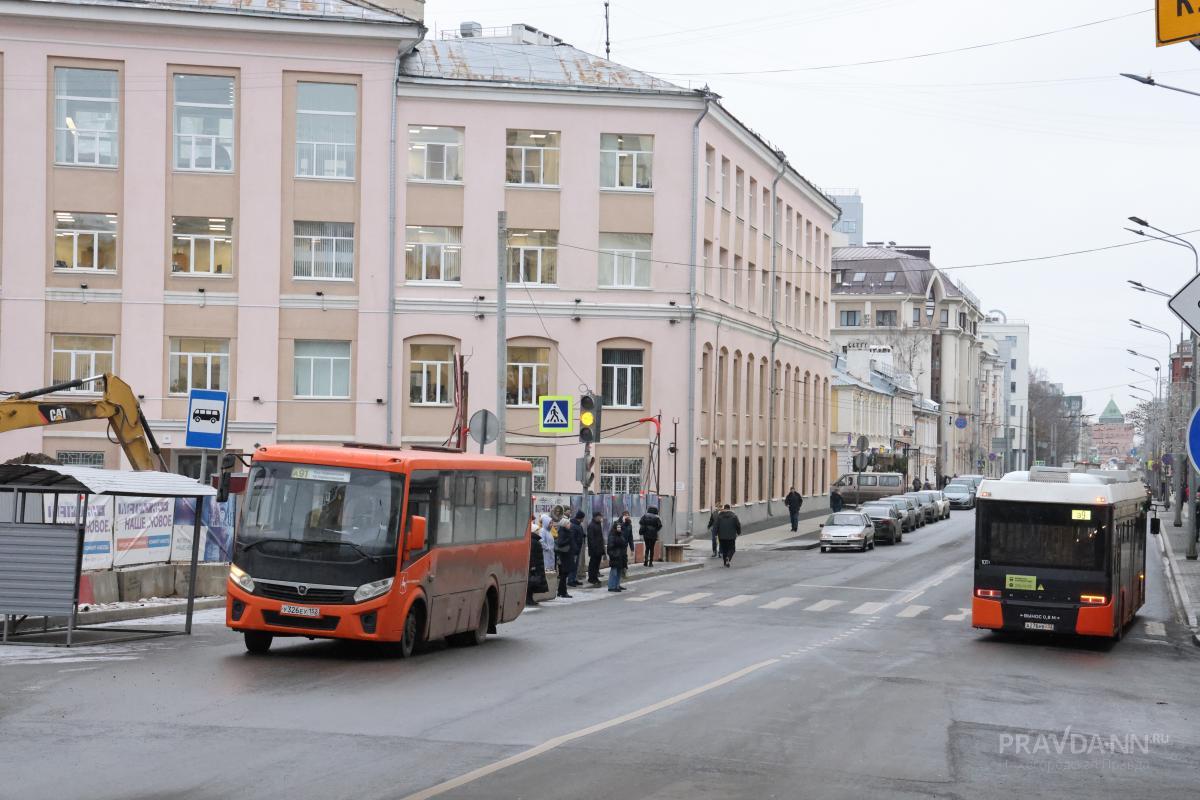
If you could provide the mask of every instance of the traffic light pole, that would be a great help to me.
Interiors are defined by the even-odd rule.
[[[506,433],[507,372],[506,299],[507,275],[507,213],[501,210],[498,214],[497,239],[497,319],[496,324],[497,368],[497,395],[495,412],[499,425],[495,451],[498,456],[505,455]]]
[[[584,442],[583,460],[584,468],[582,472],[581,510],[583,510],[586,516],[586,520],[590,520],[592,516],[590,505],[590,483],[589,479],[592,475],[592,471],[590,467],[591,453],[591,442]]]

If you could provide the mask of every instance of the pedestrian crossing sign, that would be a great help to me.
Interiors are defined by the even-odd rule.
[[[569,433],[571,429],[571,398],[567,396],[541,396],[539,400],[539,431],[543,433]]]

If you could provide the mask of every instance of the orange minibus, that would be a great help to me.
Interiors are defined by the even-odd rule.
[[[528,461],[472,454],[398,449],[371,445],[320,446],[268,445],[254,451],[237,528],[227,589],[226,625],[243,633],[247,651],[265,654],[275,637],[332,638],[390,643],[405,658],[425,641],[444,638],[455,644],[479,644],[502,623],[516,619],[524,609],[528,577],[532,474]]]

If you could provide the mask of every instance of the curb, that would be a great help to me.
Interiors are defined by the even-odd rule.
[[[141,606],[119,609],[79,612],[76,617],[76,627],[117,622],[183,613],[187,611],[187,600],[152,606]],[[219,598],[197,598],[194,603],[194,611],[223,607],[227,601],[223,596]],[[65,628],[69,619],[64,616],[53,616],[49,618],[49,628]]]
[[[1174,552],[1169,537],[1165,534],[1159,534],[1160,547],[1163,551],[1167,575],[1171,592],[1183,611],[1186,623],[1191,630],[1194,644],[1200,647],[1200,632],[1198,628],[1196,615],[1191,606],[1191,600],[1186,588],[1179,576],[1176,565]]]

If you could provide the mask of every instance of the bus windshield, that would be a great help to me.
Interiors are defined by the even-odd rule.
[[[1017,566],[1039,566],[1068,569],[1105,570],[1105,508],[1039,503],[1000,501],[989,501],[979,506],[980,520],[979,559],[996,565]]]
[[[403,477],[397,474],[372,470],[305,464],[260,462],[253,465],[249,478],[241,528],[238,534],[238,544],[244,549],[260,544],[276,553],[338,561],[395,556],[402,499]]]

